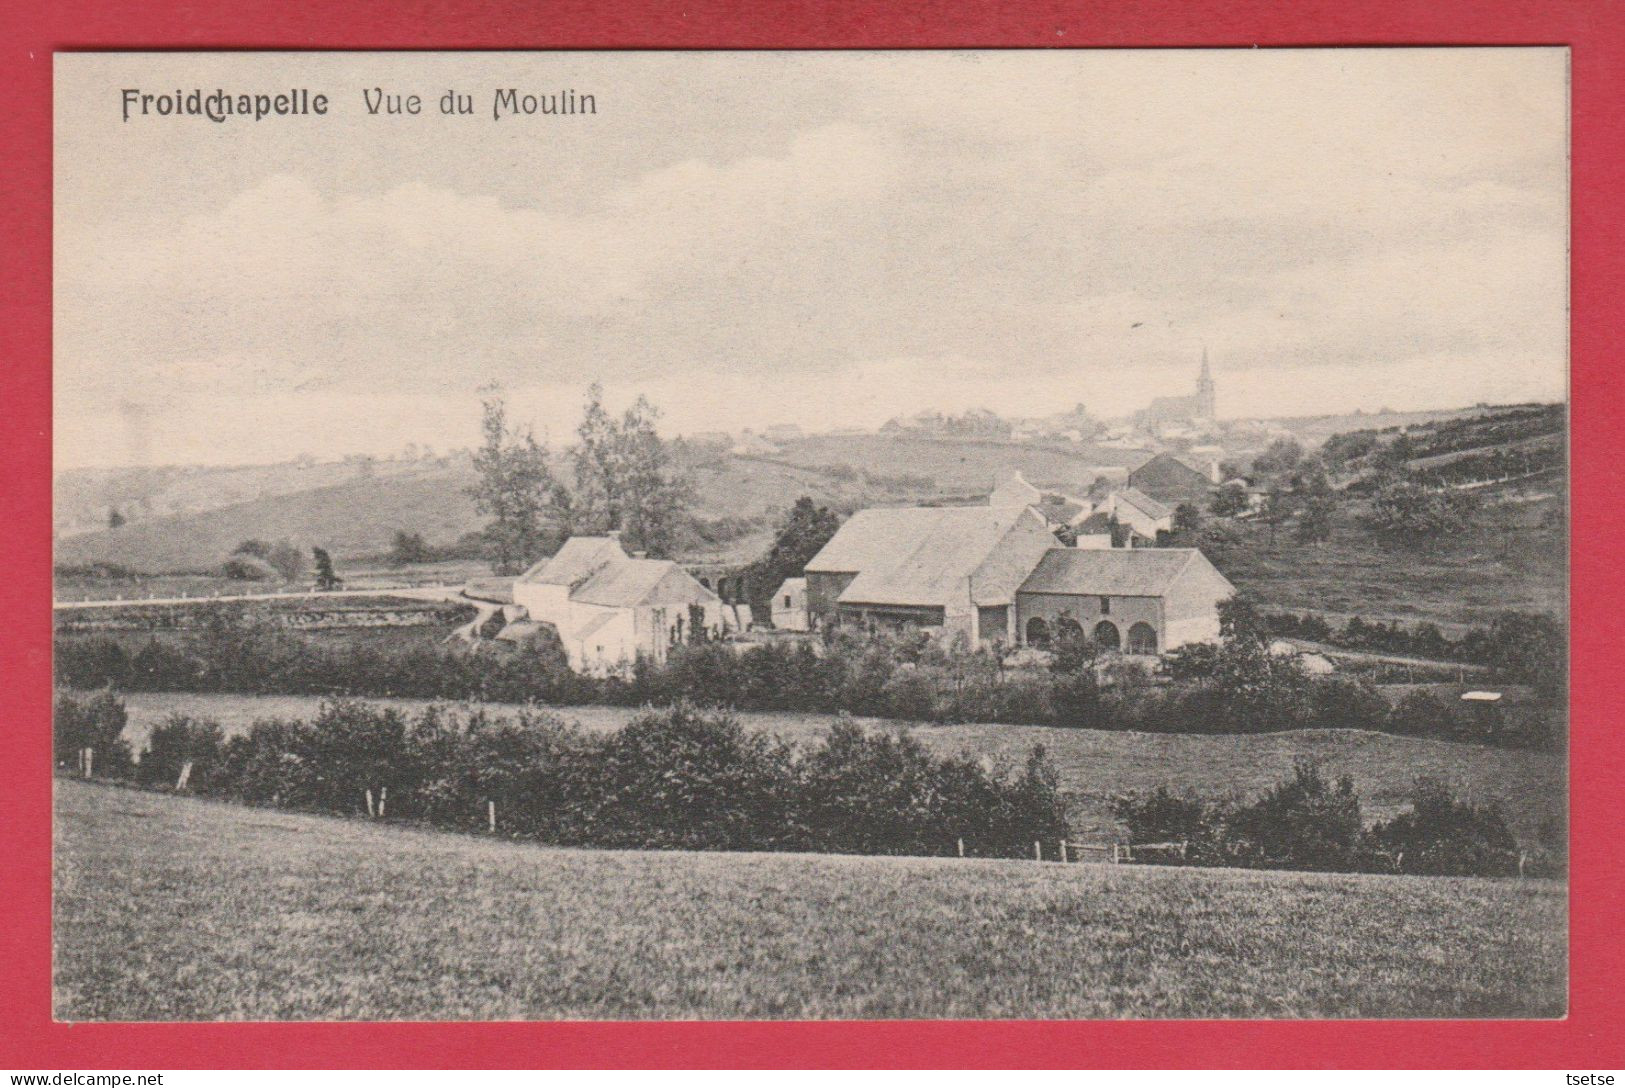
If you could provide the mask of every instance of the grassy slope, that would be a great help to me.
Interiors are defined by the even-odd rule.
[[[1565,1009],[1565,894],[1560,884],[918,859],[573,851],[228,806],[59,780],[57,795],[55,1015],[64,1020],[291,1019],[1337,1017],[1557,1016]]]
[[[1240,539],[1229,545],[1203,544],[1204,551],[1235,585],[1254,594],[1269,608],[1407,622],[1432,621],[1450,632],[1464,625],[1486,624],[1504,610],[1544,611],[1559,616],[1566,614],[1567,545],[1561,528],[1542,527],[1543,516],[1562,502],[1547,485],[1530,488],[1485,488],[1485,506],[1467,531],[1424,545],[1383,542],[1358,522],[1363,505],[1355,501],[1338,512],[1332,541],[1317,546],[1293,542],[1290,525],[1281,527],[1272,546],[1267,527],[1259,523],[1232,522]]]
[[[1119,793],[1167,784],[1209,795],[1255,794],[1290,774],[1296,758],[1316,758],[1333,775],[1350,774],[1356,781],[1368,819],[1390,817],[1408,805],[1415,775],[1427,774],[1448,779],[1478,800],[1498,799],[1517,835],[1533,843],[1543,825],[1564,826],[1566,787],[1561,754],[1509,750],[1351,730],[1304,731],[1253,736],[1204,736],[1128,733],[1046,727],[972,724],[912,727],[913,733],[936,752],[967,752],[1019,765],[1034,744],[1044,744],[1072,804],[1075,833],[1085,837],[1103,836],[1111,826],[1110,800]],[[126,696],[130,719],[129,733],[138,749],[149,727],[175,711],[216,719],[229,733],[245,730],[257,717],[310,717],[319,701],[314,698],[135,693]],[[740,713],[749,727],[767,730],[802,744],[822,737],[831,719],[816,715]],[[622,724],[637,711],[610,707],[572,707],[560,712],[590,728],[610,729]],[[410,700],[375,700],[412,707],[424,705]],[[874,728],[910,728],[870,719]]]

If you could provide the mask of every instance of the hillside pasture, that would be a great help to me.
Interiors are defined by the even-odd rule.
[[[928,725],[859,718],[867,728],[910,733],[937,754],[968,754],[1019,766],[1035,743],[1044,745],[1070,805],[1075,834],[1101,840],[1115,834],[1110,801],[1119,794],[1165,786],[1212,797],[1251,796],[1290,776],[1296,759],[1318,760],[1330,776],[1353,776],[1368,820],[1392,817],[1409,805],[1417,775],[1440,777],[1479,802],[1499,802],[1514,833],[1526,847],[1560,834],[1566,822],[1566,774],[1560,753],[1506,749],[1353,730],[1311,730],[1255,735],[1157,734],[994,724]],[[152,726],[175,712],[218,721],[228,735],[245,731],[256,719],[314,717],[321,700],[306,696],[252,696],[173,693],[131,693],[125,696],[130,722],[125,732],[138,752]],[[803,745],[821,739],[833,719],[825,715],[739,712],[741,723]],[[594,730],[618,729],[639,712],[631,707],[580,706],[557,708],[561,716]],[[419,700],[377,699],[367,701],[413,711],[430,704]],[[492,712],[514,709],[491,704]]]
[[[1549,524],[1548,515],[1562,512],[1561,499],[1549,489],[1484,488],[1485,505],[1465,531],[1432,541],[1408,542],[1382,539],[1361,522],[1365,503],[1346,499],[1335,517],[1332,539],[1320,545],[1294,542],[1290,523],[1277,527],[1272,544],[1269,526],[1256,521],[1225,521],[1222,533],[1207,533],[1199,545],[1219,569],[1241,589],[1256,597],[1267,611],[1315,612],[1335,621],[1358,615],[1370,621],[1433,622],[1452,635],[1471,625],[1486,625],[1504,611],[1537,611],[1561,617],[1567,614],[1567,544],[1563,528]]]
[[[56,796],[54,1014],[63,1021],[545,1019],[1560,1017],[1565,1009],[1565,891],[1558,883],[840,856],[566,850],[362,822],[287,814],[59,779]]]

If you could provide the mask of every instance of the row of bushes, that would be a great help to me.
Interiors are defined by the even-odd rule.
[[[84,698],[59,695],[56,710],[58,762],[72,766],[79,747],[97,746],[96,772],[172,788],[188,762],[187,790],[208,796],[315,812],[364,815],[375,802],[389,816],[465,831],[485,829],[493,809],[501,834],[564,845],[721,850],[793,850],[922,855],[955,853],[962,838],[967,852],[983,856],[1024,856],[1034,841],[1066,834],[1065,811],[1053,771],[1038,747],[1018,773],[992,770],[969,758],[933,756],[910,737],[868,732],[849,721],[837,721],[821,744],[803,749],[743,727],[731,716],[680,706],[642,713],[614,733],[591,733],[548,713],[530,710],[500,716],[433,707],[414,714],[353,701],[328,700],[312,720],[265,720],[227,740],[216,723],[176,714],[154,728],[138,762],[132,764],[122,737],[123,705],[111,692]]]
[[[1437,702],[1435,722],[1421,720],[1430,707],[1414,704],[1401,716],[1369,683],[1341,676],[1309,677],[1293,658],[1273,656],[1256,640],[1239,638],[1181,653],[1170,660],[1173,682],[1151,677],[1136,665],[1103,666],[1088,654],[1057,653],[1048,670],[1012,669],[996,650],[959,648],[919,635],[832,633],[822,643],[712,644],[676,647],[662,666],[643,660],[626,677],[588,677],[572,672],[555,650],[465,649],[317,643],[298,634],[256,621],[216,617],[205,629],[178,643],[152,640],[132,654],[108,638],[58,639],[56,663],[58,682],[70,688],[392,697],[549,704],[670,705],[683,701],[738,709],[838,713],[938,722],[983,722],[1185,733],[1267,732],[1306,728],[1355,728],[1444,736],[1461,736],[1461,725]],[[1528,731],[1527,744],[1556,740],[1557,729],[1549,723]]]
[[[1301,870],[1492,876],[1554,874],[1563,867],[1556,857],[1522,855],[1498,808],[1461,801],[1438,779],[1418,778],[1411,809],[1367,829],[1351,778],[1330,782],[1313,763],[1299,763],[1293,776],[1248,803],[1177,795],[1166,788],[1117,799],[1114,807],[1141,859],[1152,863]]]

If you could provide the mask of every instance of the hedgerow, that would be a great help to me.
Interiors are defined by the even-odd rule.
[[[177,716],[155,729],[137,764],[96,762],[96,772],[172,788],[186,759],[195,761],[187,790],[205,796],[306,811],[405,819],[461,831],[485,830],[562,845],[693,850],[776,850],[925,855],[965,852],[980,856],[1025,856],[1034,841],[1065,835],[1066,813],[1055,775],[1039,747],[1020,771],[989,770],[973,759],[933,756],[911,737],[868,732],[849,720],[839,720],[820,744],[803,749],[743,727],[728,713],[700,711],[687,704],[641,713],[617,732],[589,733],[551,713],[530,709],[502,716],[432,707],[414,714],[353,700],[332,699],[310,720],[266,719],[221,744],[217,724]],[[82,699],[64,695],[58,702],[58,718],[75,727],[86,720],[122,721],[122,702],[106,692]]]
[[[57,680],[66,688],[434,699],[522,704],[664,706],[685,702],[740,710],[839,713],[945,723],[981,722],[1186,733],[1250,733],[1312,728],[1387,730],[1449,737],[1478,736],[1505,743],[1548,744],[1558,740],[1558,730],[1546,720],[1493,735],[1483,725],[1446,713],[1429,722],[1411,711],[1397,715],[1369,682],[1352,676],[1308,676],[1294,658],[1270,653],[1261,638],[1235,632],[1216,645],[1188,647],[1169,657],[1162,677],[1137,664],[1096,658],[1093,652],[1056,653],[1049,668],[1012,667],[999,648],[955,646],[923,635],[833,631],[816,643],[804,640],[743,645],[715,642],[674,647],[663,664],[641,659],[623,676],[583,676],[570,670],[555,647],[390,647],[324,642],[276,626],[240,617],[217,617],[206,628],[177,642],[151,640],[131,654],[113,639],[67,636],[57,639]]]
[[[1114,813],[1126,828],[1139,860],[1151,863],[1324,871],[1491,876],[1553,874],[1561,868],[1551,857],[1522,855],[1499,810],[1493,805],[1478,806],[1455,798],[1444,783],[1428,778],[1418,778],[1410,809],[1366,829],[1352,779],[1329,782],[1313,762],[1299,762],[1292,776],[1250,802],[1176,795],[1166,787],[1114,799]]]

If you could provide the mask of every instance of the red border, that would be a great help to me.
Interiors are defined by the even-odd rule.
[[[499,0],[361,0],[325,8],[308,0],[142,0],[134,5],[65,0],[18,12],[0,71],[5,274],[0,379],[4,578],[0,578],[0,765],[12,769],[0,789],[7,867],[0,921],[0,1064],[12,1068],[459,1067],[998,1067],[1257,1067],[1618,1068],[1625,1065],[1625,948],[1620,941],[1625,743],[1608,711],[1618,706],[1615,648],[1625,636],[1625,581],[1613,555],[1625,533],[1619,490],[1625,443],[1609,421],[1625,414],[1625,381],[1617,371],[1625,295],[1619,208],[1625,162],[1625,21],[1609,0],[1318,0],[1276,7],[1265,0],[1122,0],[871,4],[855,0],[752,2],[503,3]],[[1020,1022],[275,1025],[58,1025],[49,1021],[49,664],[51,52],[76,48],[515,48],[1245,46],[1259,45],[1566,44],[1573,48],[1573,581],[1573,902],[1571,1016],[1563,1022],[1163,1023]]]

